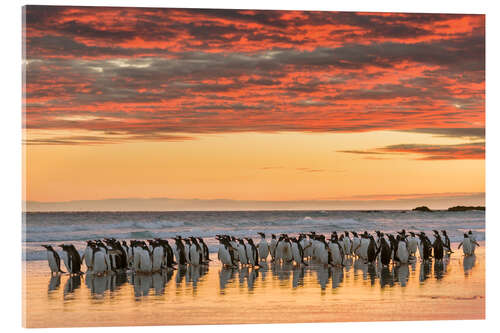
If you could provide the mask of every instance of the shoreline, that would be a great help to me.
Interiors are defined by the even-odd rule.
[[[40,261],[23,262],[23,304],[26,308],[24,327],[138,326],[283,323],[440,320],[485,319],[484,257],[485,251],[484,242],[480,242],[474,261],[463,259],[461,250],[456,251],[457,243],[453,245],[454,252],[445,268],[433,263],[427,267],[418,263],[397,269],[393,268],[379,272],[355,263],[347,270],[322,270],[316,266],[302,269],[284,267],[261,269],[256,275],[249,269],[228,270],[222,269],[215,255],[211,254],[213,261],[206,272],[199,274],[195,270],[186,272],[184,276],[177,271],[158,284],[158,276],[135,277],[134,283],[108,279],[102,286],[97,279],[93,281],[83,276],[80,285],[72,284],[68,277],[63,275],[58,286],[50,292],[50,275],[46,262]]]

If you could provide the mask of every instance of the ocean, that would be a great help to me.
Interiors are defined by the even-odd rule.
[[[212,253],[217,251],[218,243],[213,237],[218,234],[229,234],[238,237],[251,237],[258,238],[257,232],[264,232],[270,239],[270,234],[286,233],[290,235],[313,231],[330,235],[332,231],[369,231],[379,230],[390,233],[401,230],[425,232],[431,237],[433,229],[447,231],[452,242],[462,241],[464,232],[472,230],[478,241],[485,241],[485,211],[450,212],[446,211],[423,212],[395,210],[375,211],[300,211],[211,211],[159,212],[54,212],[50,213],[30,212],[23,214],[23,261],[46,260],[46,251],[40,244],[50,244],[73,243],[81,253],[86,245],[85,241],[90,239],[115,238],[120,240],[162,238],[171,238],[177,235],[203,237]]]

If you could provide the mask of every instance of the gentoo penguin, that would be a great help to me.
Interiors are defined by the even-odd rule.
[[[110,271],[110,266],[105,252],[95,245],[94,244],[91,248],[92,254],[91,261],[91,265],[92,269],[91,273],[101,276],[102,275],[109,271]]]
[[[92,271],[92,267],[91,265],[93,253],[92,246],[94,244],[93,241],[89,240],[87,241],[87,245],[84,251],[84,253],[82,257],[82,262],[85,262],[86,268],[87,266],[87,271]]]
[[[473,246],[473,242],[476,243],[474,244],[478,246],[480,245],[476,242],[471,240],[471,239],[469,236],[469,234],[464,233],[464,237],[463,241],[459,244],[458,249],[460,249],[460,247],[463,247],[463,254],[466,256],[470,256],[474,254]]]
[[[192,265],[197,266],[202,264],[203,262],[203,251],[200,246],[196,239],[197,238],[192,237],[190,238],[192,243],[190,247],[190,260]]]
[[[370,241],[368,233],[365,231],[362,235],[360,245],[360,257],[365,260],[365,263],[368,259],[368,247],[370,243]]]
[[[331,264],[332,260],[332,257],[331,252],[328,245],[325,240],[325,237],[322,235],[320,235],[317,240],[318,240],[319,246],[315,249],[317,258],[320,263],[326,266],[327,265]]]
[[[235,266],[233,260],[233,258],[231,254],[231,250],[232,246],[230,244],[228,239],[224,238],[218,238],[220,245],[218,255],[219,253],[219,258],[224,267],[231,267]]]
[[[351,233],[353,234],[351,251],[356,257],[360,257],[360,248],[361,240],[356,232],[352,231]]]
[[[254,240],[250,238],[246,238],[247,242],[247,257],[250,265],[255,266],[259,266],[259,260],[258,251],[253,241]],[[250,248],[250,252],[249,250]]]
[[[274,258],[275,256],[275,262],[280,262],[282,259],[283,261],[283,251],[285,244],[284,239],[285,239],[284,235],[280,235],[276,243],[275,249],[275,253]]]
[[[42,245],[42,247],[46,248],[47,252],[47,258],[49,266],[51,270],[51,274],[56,273],[64,273],[60,268],[60,258],[56,251],[53,249],[51,245]]]
[[[380,245],[378,250],[380,253],[380,261],[382,265],[387,266],[390,264],[391,256],[391,248],[382,234],[382,237],[380,237]]]
[[[233,236],[229,237],[228,235],[228,241],[230,246],[231,246],[230,250],[232,254],[233,262],[239,262],[238,243],[237,239]]]
[[[435,260],[442,260],[444,256],[444,248],[443,243],[437,230],[434,230],[434,235],[435,239],[433,244],[434,256]]]
[[[269,247],[265,238],[265,234],[260,232],[258,233],[261,237],[261,239],[257,246],[259,254],[259,259],[265,261],[266,261],[267,257],[269,253]]]
[[[247,257],[247,253],[245,244],[244,243],[243,239],[238,239],[238,243],[239,242],[237,250],[238,250],[239,260],[242,265],[246,265],[249,264]]]
[[[447,253],[453,253],[453,251],[451,249],[451,243],[446,231],[447,230],[443,230],[441,231],[444,238],[444,246]]]
[[[305,266],[309,266],[304,262],[304,252],[300,243],[296,238],[291,238],[292,246],[292,253],[293,259],[298,267],[302,264]]]
[[[406,242],[404,237],[399,235],[398,235],[397,239],[398,241],[398,245],[396,255],[399,261],[399,262],[404,264],[408,263],[409,255]]]
[[[472,248],[472,254],[474,254],[476,246],[476,245],[479,246],[479,245],[476,241],[475,237],[470,229],[468,232],[468,238],[470,239]]]
[[[420,240],[420,244],[419,248],[421,259],[424,262],[428,261],[432,256],[432,245],[430,241],[423,231],[419,235]]]
[[[125,240],[123,240],[122,243],[122,247],[125,251],[126,257],[126,263],[127,268],[128,268],[130,260],[131,252],[131,250],[127,244]]]
[[[344,232],[343,245],[344,252],[346,256],[350,256],[352,254],[351,251],[351,247],[352,243],[350,237],[349,238],[349,233],[350,232],[346,231]]]
[[[291,242],[288,236],[288,235],[285,234],[284,236],[282,252],[282,258],[283,262],[290,263],[293,259],[291,248]]]
[[[142,246],[142,250],[140,253],[140,257],[138,267],[138,271],[142,273],[151,273],[152,271],[152,254],[148,246],[143,242]]]
[[[165,252],[163,246],[162,246],[156,241],[151,243],[152,249],[153,247],[152,254],[152,271],[153,273],[161,271],[164,261]]]
[[[310,258],[312,255],[312,241],[310,237],[311,236],[306,236],[305,234],[301,234],[300,236],[301,238],[300,242],[299,242],[302,248],[304,253],[303,257],[306,258],[310,259]]]
[[[184,252],[185,247],[180,236],[178,236],[172,240],[176,241],[175,242],[175,248],[174,252],[176,259],[177,263],[180,265],[185,265],[187,264],[187,260],[185,250]]]
[[[184,246],[184,250],[187,263],[190,264],[191,264],[190,252],[191,244],[191,240],[188,238],[184,238],[186,239],[183,239],[185,244]]]
[[[410,232],[410,236],[408,240],[408,248],[409,256],[414,257],[415,257],[417,251],[418,243],[417,237],[416,237],[414,232]]]
[[[177,264],[174,259],[174,254],[173,250],[168,241],[168,240],[158,238],[158,239],[155,240],[163,247],[164,251],[164,258],[162,266],[166,268],[174,269],[175,270],[176,268],[172,266]]]
[[[371,234],[369,237],[369,242],[367,250],[367,262],[371,264],[373,264],[376,260],[378,252],[378,248],[374,238]]]
[[[70,275],[75,274],[82,274],[81,269],[80,271],[81,265],[80,257],[76,249],[72,244],[68,245],[64,244],[62,244],[58,246],[61,247],[66,254],[67,259],[67,263],[65,260],[65,264]]]
[[[203,238],[199,237],[197,238],[198,242],[201,248],[202,248],[203,258],[203,262],[209,263],[208,262],[212,260],[209,257],[209,251],[208,247],[204,241]]]
[[[139,270],[139,265],[140,261],[141,253],[143,250],[141,241],[132,241],[131,244],[132,249],[133,253],[133,256],[131,260],[132,262],[132,269],[136,272],[140,271]]]
[[[343,264],[343,257],[344,257],[343,253],[343,249],[338,240],[337,235],[335,232],[330,239],[329,248],[331,255],[331,263],[335,266],[342,266]]]
[[[398,257],[397,259],[398,240],[391,234],[387,234],[389,241],[389,242],[391,249],[391,259],[394,261],[399,261]]]
[[[274,263],[275,259],[275,254],[277,242],[276,235],[274,234],[271,235],[272,238],[270,242],[269,248],[271,256],[271,259]]]

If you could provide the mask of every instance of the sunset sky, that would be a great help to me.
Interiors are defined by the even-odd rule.
[[[25,10],[25,85],[24,114],[25,198],[27,210],[326,209],[399,209],[424,204],[437,209],[459,204],[484,205],[485,163],[485,17],[479,15],[223,10],[27,6]]]

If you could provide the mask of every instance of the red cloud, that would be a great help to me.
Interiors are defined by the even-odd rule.
[[[24,36],[26,41],[25,125],[27,129],[88,130],[91,134],[77,139],[53,140],[51,144],[102,143],[120,142],[108,135],[99,140],[100,133],[114,131],[123,139],[179,140],[192,138],[178,133],[205,133],[255,131],[329,131],[349,132],[379,130],[406,130],[475,129],[484,127],[484,15],[466,15],[215,10],[27,6]],[[44,144],[44,140],[28,143]]]

